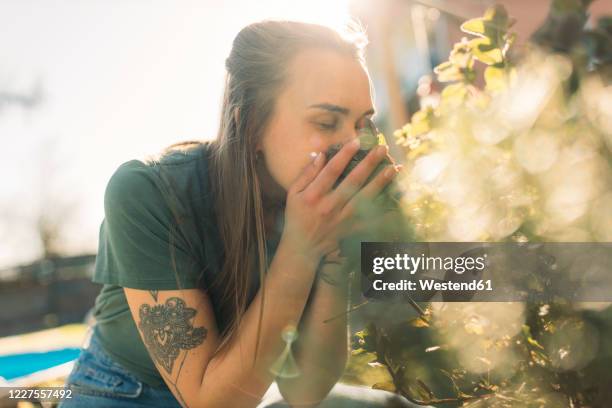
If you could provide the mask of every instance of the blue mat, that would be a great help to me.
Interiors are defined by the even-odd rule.
[[[80,352],[80,348],[66,348],[63,349],[37,353],[28,353],[0,356],[0,376],[8,380],[24,376],[62,364],[76,359]]]

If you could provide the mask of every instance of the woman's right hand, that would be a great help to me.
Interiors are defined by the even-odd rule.
[[[314,161],[305,168],[288,190],[286,202],[283,239],[288,240],[294,248],[307,256],[319,259],[338,248],[340,240],[350,232],[355,220],[353,218],[358,200],[374,198],[399,171],[392,165],[380,172],[364,186],[367,179],[387,153],[387,146],[379,146],[371,150],[368,154],[347,176],[334,190],[333,186],[359,148],[359,140],[356,138],[350,142],[345,144],[337,154],[325,165],[325,155],[322,151]]]

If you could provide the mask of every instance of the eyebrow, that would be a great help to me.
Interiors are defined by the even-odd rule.
[[[318,104],[315,104],[308,107],[309,108],[317,108],[327,110],[327,111],[336,112],[340,113],[344,115],[348,115],[350,111],[348,108],[342,107],[337,105],[326,103],[322,103]],[[365,112],[364,112],[362,116],[365,116],[369,114],[374,114],[376,113],[375,109],[372,108]]]

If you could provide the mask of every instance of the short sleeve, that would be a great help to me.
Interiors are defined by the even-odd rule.
[[[94,276],[94,281],[139,289],[148,289],[169,290],[182,288],[187,289],[198,287],[200,278],[195,257],[187,250],[188,246],[175,221],[172,210],[158,176],[149,166],[137,160],[132,160],[121,165],[113,174],[106,187],[104,197],[104,220],[100,229],[100,241]]]

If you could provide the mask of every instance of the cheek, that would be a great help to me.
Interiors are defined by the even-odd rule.
[[[266,163],[270,174],[278,184],[286,190],[290,187],[305,167],[310,163],[311,159],[309,153],[314,149],[307,143],[300,142],[289,138],[283,138],[276,141],[276,143],[272,142],[265,146],[266,154]]]
[[[314,131],[306,124],[279,120],[271,127],[269,132],[263,137],[263,147],[265,151],[268,171],[275,181],[286,190],[290,187],[303,170],[311,161],[310,153],[314,151],[317,152],[325,150],[329,142],[324,135]],[[290,132],[284,129],[292,129]]]
[[[288,190],[292,182],[292,178],[295,173],[295,169],[293,166],[291,161],[284,157],[277,157],[279,156],[273,158],[269,164],[271,174],[278,184],[282,186],[286,190]]]
[[[329,140],[322,135],[318,134],[319,133],[315,133],[310,136],[309,141],[310,151],[314,151],[317,152],[326,150],[328,146],[330,144]]]

